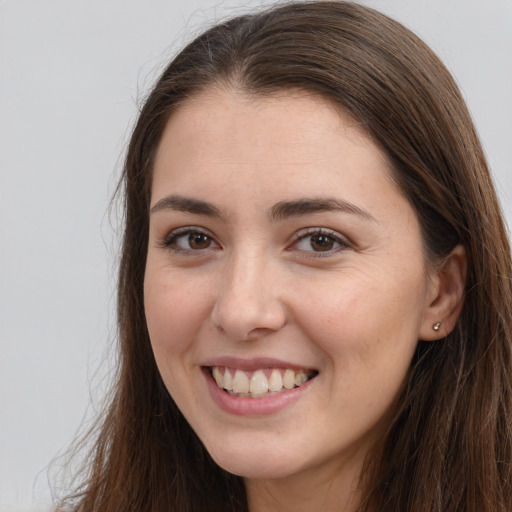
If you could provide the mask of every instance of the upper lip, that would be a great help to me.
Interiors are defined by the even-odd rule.
[[[238,369],[245,371],[254,371],[261,369],[281,368],[297,370],[310,370],[314,369],[307,365],[293,363],[286,361],[273,358],[263,357],[246,359],[228,356],[219,357],[208,359],[202,362],[200,366],[207,367],[212,367],[217,366]]]

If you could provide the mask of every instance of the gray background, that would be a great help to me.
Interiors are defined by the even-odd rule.
[[[173,51],[213,20],[266,2],[214,2],[203,0],[0,0],[0,441],[0,511],[45,510],[50,502],[46,465],[69,445],[84,416],[92,417],[102,395],[112,364],[107,348],[113,337],[115,268],[117,253],[115,209],[108,215],[109,200],[114,190],[130,128],[143,95]],[[409,26],[429,43],[451,69],[462,88],[480,132],[509,222],[512,214],[512,0],[369,0],[361,2],[386,12]]]

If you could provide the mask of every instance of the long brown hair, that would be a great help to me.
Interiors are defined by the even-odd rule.
[[[420,341],[394,415],[379,451],[381,457],[369,457],[362,488],[361,510],[433,512],[506,512],[512,505],[512,451],[511,262],[506,232],[483,152],[464,101],[450,74],[427,46],[403,26],[375,11],[350,2],[321,1],[287,4],[219,24],[199,36],[172,61],[150,93],[136,123],[128,149],[122,182],[125,204],[125,228],[119,277],[118,308],[120,350],[119,373],[81,488],[63,505],[77,511],[150,511],[199,512],[248,510],[242,480],[223,471],[212,461],[166,391],[155,364],[146,327],[143,300],[143,283],[148,237],[148,215],[153,161],[164,127],[175,107],[206,87],[225,84],[258,96],[296,88],[324,96],[357,119],[390,157],[398,185],[416,211],[422,228],[426,254],[431,261],[441,261],[457,243],[463,244],[469,257],[464,309],[453,332],[438,343]]]

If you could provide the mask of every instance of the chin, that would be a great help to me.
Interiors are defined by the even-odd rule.
[[[214,458],[214,461],[223,469],[230,473],[248,479],[265,480],[285,478],[295,471],[290,471],[290,467],[283,467],[277,466],[271,462],[261,460],[257,461],[250,461],[241,459],[239,460],[227,460]]]
[[[277,479],[286,477],[301,471],[304,465],[304,461],[297,460],[297,455],[296,450],[293,456],[289,456],[281,450],[276,450],[272,448],[263,449],[255,443],[250,443],[250,441],[246,441],[245,446],[238,449],[232,445],[226,450],[226,446],[207,448],[207,449],[215,463],[228,472],[247,479]]]

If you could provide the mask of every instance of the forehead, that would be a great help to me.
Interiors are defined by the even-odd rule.
[[[220,173],[239,179],[242,174],[256,185],[266,175],[270,174],[276,181],[300,179],[310,185],[327,186],[342,175],[355,181],[358,167],[361,178],[363,167],[370,167],[384,175],[379,178],[389,180],[392,173],[386,154],[373,142],[364,127],[331,101],[304,91],[285,91],[262,97],[251,95],[232,89],[211,88],[193,97],[181,105],[171,116],[164,131],[155,160],[153,185],[158,186],[163,176],[176,182],[193,180],[197,176],[204,180],[210,180]]]
[[[362,144],[373,143],[364,126],[333,101],[318,94],[298,89],[278,91],[267,95],[254,94],[229,87],[215,86],[204,90],[180,104],[170,117],[165,131],[172,130],[177,124],[185,136],[199,132],[205,135],[208,130],[211,137],[223,130],[231,130],[231,139],[243,137],[252,139],[256,146],[262,145],[269,146],[277,145],[281,146],[288,143],[315,141],[317,136],[325,139],[326,131],[335,134],[341,133]],[[260,123],[264,123],[268,130],[268,137],[263,137]],[[291,131],[290,122],[298,122]]]

